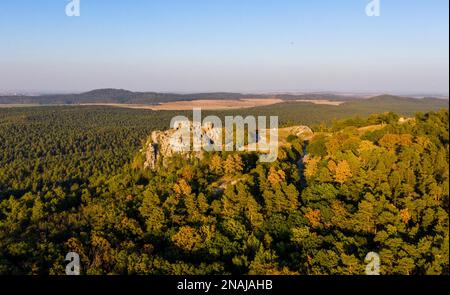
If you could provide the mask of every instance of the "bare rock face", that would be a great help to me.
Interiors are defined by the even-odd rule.
[[[213,145],[214,143],[219,141],[222,134],[222,128],[216,128],[211,124],[206,124],[199,128],[194,128],[193,123],[191,122],[182,121],[175,124],[176,128],[163,131],[153,131],[144,148],[145,156],[144,169],[156,169],[158,162],[162,161],[163,166],[165,163],[165,159],[172,157],[175,153],[183,155],[187,157],[191,156],[202,157],[202,151],[192,151],[192,147],[191,136],[193,133],[193,137],[198,138],[206,145]],[[189,129],[189,134],[185,134],[182,132],[187,132]],[[200,129],[200,135],[198,133]]]
[[[222,142],[225,136],[223,128],[216,128],[210,123],[205,124],[196,129],[191,121],[181,121],[175,124],[175,128],[163,131],[153,131],[147,141],[144,148],[140,151],[145,155],[144,169],[148,169],[155,170],[159,164],[165,165],[170,158],[175,154],[180,154],[186,157],[194,157],[201,158],[203,155],[203,151],[208,145],[212,146],[216,143],[222,143],[222,148],[233,144],[233,142]],[[306,140],[313,135],[313,131],[307,126],[295,126],[290,128],[289,133],[301,137]],[[192,137],[201,140],[203,146],[197,151],[193,151],[193,141]],[[250,141],[247,146],[258,143],[258,133],[249,135],[249,138],[253,138],[251,143]]]
[[[291,134],[298,136],[307,137],[313,135],[313,131],[307,126],[303,126],[304,125],[300,126],[296,126],[292,127],[291,132],[290,130]]]
[[[144,167],[145,169],[149,168],[153,170],[156,168],[157,160],[157,145],[156,145],[152,143],[148,143],[147,146],[145,154],[146,160],[144,163]]]

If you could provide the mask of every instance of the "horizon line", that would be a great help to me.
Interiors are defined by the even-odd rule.
[[[221,91],[203,90],[190,91],[174,90],[164,90],[160,91],[150,90],[132,90],[124,88],[105,87],[103,88],[93,88],[89,90],[76,90],[70,91],[56,90],[52,91],[48,90],[0,90],[0,96],[6,96],[10,95],[15,96],[32,96],[55,95],[77,95],[102,90],[109,90],[128,91],[134,93],[150,93],[173,94],[185,95],[202,94],[216,94],[220,93],[227,94],[254,95],[305,95],[312,94],[345,96],[351,96],[390,95],[400,95],[420,97],[435,96],[449,98],[449,92],[442,92],[438,91],[434,92],[428,91],[382,91],[369,91],[360,90],[354,91],[350,90],[346,91],[324,90],[269,90],[239,91],[225,90]]]

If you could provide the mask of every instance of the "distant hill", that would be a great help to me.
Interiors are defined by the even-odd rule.
[[[77,94],[70,94],[48,95],[34,96],[16,95],[0,96],[0,104],[71,104],[94,103],[116,103],[139,104],[156,104],[166,102],[202,99],[234,99],[257,98],[277,98],[285,100],[309,99],[310,100],[334,100],[347,101],[355,98],[326,94],[304,94],[300,95],[284,94],[252,94],[230,93],[223,92],[209,93],[178,94],[172,93],[144,92],[134,92],[122,89],[97,89],[88,92]]]
[[[134,92],[122,89],[99,89],[77,94],[44,95],[38,96],[0,96],[0,104],[71,104],[94,103],[116,103],[139,104],[155,104],[164,102],[210,98],[211,99],[237,99],[244,98],[249,96],[236,93],[206,93],[184,94],[167,93],[147,92]],[[253,94],[251,97],[255,97]]]
[[[333,94],[252,94],[230,93],[225,92],[184,94],[149,92],[137,92],[121,89],[98,89],[87,92],[76,94],[60,94],[33,96],[17,95],[0,96],[0,104],[65,105],[72,105],[92,103],[137,104],[143,104],[152,105],[167,102],[196,100],[201,99],[208,99],[221,100],[257,98],[259,99],[270,98],[275,98],[284,100],[287,102],[294,102],[298,100],[317,100],[344,101],[346,106],[352,106],[356,108],[363,106],[366,108],[372,106],[376,106],[378,110],[383,105],[389,106],[389,110],[395,109],[400,111],[403,106],[409,108],[414,105],[413,110],[421,109],[420,106],[429,106],[444,108],[448,107],[448,100],[433,98],[427,98],[421,99],[388,95],[381,95],[366,99],[350,96],[344,96]]]
[[[449,99],[429,98],[430,97],[420,99],[414,98],[404,97],[389,95],[380,95],[365,100],[348,102],[346,104],[349,106],[354,106],[356,107],[364,105],[364,107],[375,107],[378,109],[383,106],[389,106],[389,109],[385,109],[388,111],[394,110],[397,111],[402,111],[402,108],[410,108],[415,111],[420,111],[420,106],[427,107],[431,107],[448,108],[449,104]]]

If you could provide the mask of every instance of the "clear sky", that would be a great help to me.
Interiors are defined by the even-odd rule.
[[[268,91],[349,91],[427,93],[449,93],[449,0],[380,0],[382,14],[378,17],[368,17],[364,11],[369,0],[115,0],[81,0],[81,17],[67,17],[64,9],[69,0],[0,0],[0,91],[80,91],[108,87],[134,90],[190,92],[203,91],[237,91],[241,92]]]

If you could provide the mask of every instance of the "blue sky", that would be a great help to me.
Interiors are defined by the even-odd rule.
[[[449,51],[448,0],[381,0],[381,15],[377,17],[366,17],[365,7],[370,0],[135,0],[81,0],[81,17],[69,17],[65,16],[65,6],[70,0],[0,0],[0,91],[24,91],[67,92],[109,87],[136,90],[192,92],[197,91],[238,91],[242,92],[285,91],[345,91],[408,93],[448,93]]]

